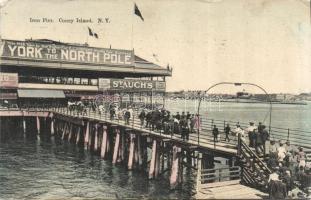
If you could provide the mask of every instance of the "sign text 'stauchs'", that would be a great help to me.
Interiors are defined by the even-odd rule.
[[[115,90],[124,90],[128,89],[137,90],[141,90],[152,91],[150,90],[159,91],[165,91],[165,86],[166,88],[165,82],[161,81],[142,80],[124,79],[109,79],[99,78],[99,89],[103,89],[108,90],[110,89]]]
[[[85,63],[96,64],[119,65],[132,66],[134,61],[133,51],[101,48],[95,48],[82,46],[78,46],[62,44],[53,44],[45,43],[34,41],[18,41],[4,40],[2,44],[2,50],[1,57],[8,57],[24,59],[37,60],[44,60],[58,62],[70,62]]]

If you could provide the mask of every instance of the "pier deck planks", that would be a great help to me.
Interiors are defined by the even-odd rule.
[[[262,192],[253,188],[248,187],[240,184],[238,182],[231,184],[228,185],[225,180],[225,182],[219,182],[213,187],[214,183],[204,184],[200,186],[198,194],[196,194],[196,198],[199,199],[259,199],[268,198],[268,194]],[[206,186],[209,185],[211,186]]]

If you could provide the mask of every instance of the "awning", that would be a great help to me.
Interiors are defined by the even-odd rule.
[[[17,94],[15,93],[0,93],[0,99],[17,99]]]
[[[25,89],[19,89],[18,92],[18,96],[21,98],[65,98],[64,92],[61,90],[43,90]]]

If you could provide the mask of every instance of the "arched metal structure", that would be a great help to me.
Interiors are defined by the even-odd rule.
[[[239,83],[235,82],[219,82],[209,87],[207,90],[203,91],[203,93],[202,95],[200,91],[199,94],[199,100],[197,113],[200,120],[200,108],[201,102],[203,98],[208,91],[215,87],[219,85],[233,85],[237,86],[246,85],[254,86],[258,88],[264,92],[265,93],[270,104],[269,112],[269,135],[271,131],[271,126],[272,108],[272,104],[270,95],[267,92],[264,88],[258,85],[253,83],[243,82]],[[198,133],[198,142],[199,140],[199,127],[197,131]]]

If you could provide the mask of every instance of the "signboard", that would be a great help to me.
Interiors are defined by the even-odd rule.
[[[0,73],[0,88],[17,88],[18,86],[18,74],[16,73]]]
[[[134,58],[133,51],[101,48],[96,48],[90,47],[69,45],[63,44],[53,44],[35,41],[21,41],[3,40],[1,44],[2,44],[0,56],[3,57],[36,60],[60,62],[71,62],[82,63],[114,65],[129,66],[133,66]]]
[[[126,79],[106,79],[100,78],[98,82],[99,84],[99,89],[106,90],[124,90],[143,91],[165,91],[165,82],[155,81],[142,80]]]

